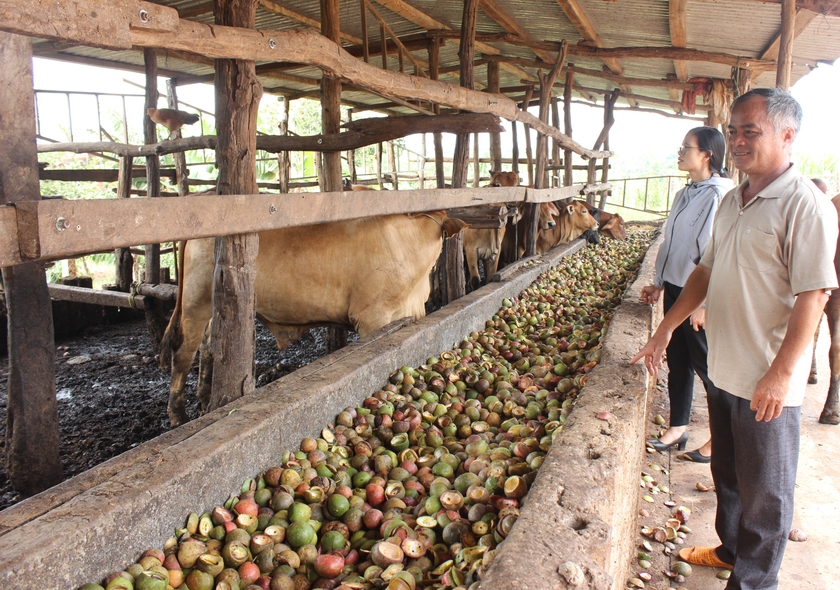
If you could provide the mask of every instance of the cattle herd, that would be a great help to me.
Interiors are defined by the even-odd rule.
[[[464,230],[465,252],[469,270],[469,285],[474,289],[481,285],[478,261],[483,260],[486,281],[496,272],[503,252],[516,252],[520,258],[525,250],[525,221],[517,214],[512,221],[514,229],[471,229],[460,220],[450,218],[442,211],[415,214],[383,216],[327,223],[315,226],[285,228],[260,232],[255,284],[257,318],[272,332],[281,351],[315,325],[351,329],[364,336],[404,317],[423,318],[430,291],[429,277],[442,249],[444,233],[451,237]],[[212,319],[212,281],[214,266],[214,242],[213,238],[187,241],[182,247],[177,303],[161,344],[161,368],[172,371],[168,412],[173,428],[187,421],[184,392],[187,375]],[[590,209],[582,201],[540,203],[537,251],[540,255],[557,245],[570,242],[586,232],[602,233],[616,239],[626,239],[624,221],[617,215]],[[213,358],[202,353],[197,394],[204,410],[209,402]],[[518,186],[518,174],[510,172],[493,172],[491,186]],[[349,185],[350,190],[371,190],[362,185]],[[600,216],[600,225],[592,213]]]

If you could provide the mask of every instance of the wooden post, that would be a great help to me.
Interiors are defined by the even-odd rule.
[[[386,141],[386,150],[391,181],[393,190],[399,190],[398,177],[398,172],[396,162],[394,146],[392,141]]]
[[[560,146],[556,139],[552,137],[552,149],[551,164],[555,168],[549,176],[549,186],[556,187],[560,186],[559,182],[557,182],[559,175],[556,169],[560,162]],[[552,119],[552,125],[559,130],[560,128],[559,106],[559,102],[557,98],[553,98],[551,103]]]
[[[321,81],[322,129],[323,134],[335,134],[340,133],[341,121],[341,83],[339,79],[328,77],[325,71]],[[321,14],[321,33],[330,40],[340,45],[341,41],[340,37],[339,0],[321,0],[320,6]],[[340,152],[323,152],[324,191],[329,192],[339,192],[343,189],[341,158]],[[347,345],[348,333],[346,329],[330,327],[327,331],[327,348],[329,352],[333,352]]]
[[[480,180],[479,146],[479,134],[474,132],[473,137],[473,152],[472,156],[473,170],[473,178],[474,176],[473,188],[478,188]]]
[[[9,369],[7,387],[7,408],[5,442],[6,470],[9,480],[16,491],[27,497],[60,483],[64,477],[59,452],[59,434],[55,382],[55,352],[52,307],[42,262],[30,262],[2,269],[7,310]],[[0,144],[0,203],[19,202],[22,207],[28,202],[41,200],[38,174],[32,65],[32,47],[30,38],[0,32],[0,121]],[[38,244],[34,239],[20,243],[22,250],[32,257],[40,255]]]
[[[441,133],[434,133],[433,138],[435,161],[436,186],[439,190],[445,187],[445,178],[444,159]],[[441,44],[441,39],[438,37],[433,37],[429,45],[429,60],[430,66],[429,75],[431,80],[438,80],[439,76],[439,56]],[[433,111],[436,115],[440,113],[440,106],[437,104],[433,104]]]
[[[538,72],[540,83],[539,110],[539,118],[544,123],[548,124],[552,89],[555,81],[563,66],[567,50],[566,42],[563,41],[554,64],[549,73]],[[538,133],[537,140],[537,158],[535,180],[535,188],[547,188],[546,170],[548,157],[548,137]]]
[[[189,172],[186,163],[186,159],[185,152],[176,152],[173,154],[175,165],[177,186],[179,196],[189,195],[190,191],[188,181]],[[167,95],[167,104],[170,109],[178,109],[178,104],[176,88],[171,78],[166,81]],[[171,135],[170,139],[180,139],[182,136],[182,132],[179,128]]]
[[[595,142],[593,150],[599,150],[602,145],[606,142],[611,128],[614,123],[614,105],[621,93],[620,89],[616,88],[610,95],[605,98],[604,111],[604,125],[598,137]],[[594,184],[596,177],[596,161],[593,157],[589,162],[587,180],[587,184]],[[594,193],[587,193],[587,204],[594,207]],[[608,162],[604,159],[604,165],[608,167]]]
[[[601,183],[607,183],[609,175],[609,158],[603,158],[602,160]],[[606,205],[608,196],[610,191],[608,190],[604,190],[600,192],[600,197],[598,209],[603,211]],[[607,135],[604,142],[604,150],[609,151],[609,135]]]
[[[380,23],[380,41],[381,49],[382,69],[387,71],[388,69],[387,37],[384,25]]]
[[[518,175],[519,173],[519,145],[517,125],[516,121],[510,121],[511,125],[512,137],[512,166],[511,170]]]
[[[145,108],[157,108],[158,104],[157,71],[157,61],[156,50],[151,48],[144,48],[146,94],[145,95]],[[157,351],[168,321],[159,302],[151,300],[145,310],[145,318],[154,349]],[[146,244],[145,249],[145,282],[151,284],[160,284],[160,244]],[[146,157],[147,187],[147,194],[149,198],[155,198],[160,196],[160,161],[158,155]],[[146,144],[157,143],[156,125],[144,111],[144,139]]]
[[[502,171],[502,165],[501,134],[497,132],[490,133],[490,145],[491,171]],[[499,62],[495,61],[490,61],[487,65],[487,92],[500,94],[500,69]]]
[[[574,73],[567,70],[564,91],[564,133],[571,138],[572,134],[571,102],[572,98],[572,91],[574,80]],[[572,150],[564,150],[564,186],[569,186],[573,184],[573,177]]]
[[[793,45],[795,34],[796,4],[795,0],[781,0],[781,28],[778,60],[777,67],[776,86],[785,90],[789,90],[791,75]]]
[[[258,234],[252,233],[218,238],[215,242],[215,268],[213,280],[213,316],[210,348],[213,365],[212,386],[208,409],[215,409],[254,391],[255,313],[255,265],[259,244]],[[256,76],[253,60],[215,60],[215,92],[217,135],[218,194],[254,194],[258,192],[256,180],[256,122],[262,87]],[[214,0],[215,24],[254,29],[256,4],[249,0]]]
[[[377,179],[377,183],[381,191],[384,187],[383,184],[382,165],[382,161],[383,153],[382,142],[376,144],[375,149],[376,171]]]
[[[346,151],[346,155],[349,177],[351,185],[357,183],[357,175],[355,163],[355,150],[351,149]],[[349,108],[347,111],[347,122],[352,122],[352,112]]]
[[[362,34],[362,41],[363,59],[365,63],[369,63],[370,60],[369,55],[369,39],[367,21],[367,17],[366,0],[360,0],[360,11]]]
[[[277,153],[278,161],[278,181],[280,185],[280,193],[289,193],[289,188],[291,164],[290,151],[284,150]],[[282,96],[283,106],[283,115],[278,125],[279,136],[287,136],[289,132],[290,100],[288,96]]]
[[[115,252],[116,264],[115,282],[117,290],[124,292],[129,292],[133,279],[133,259],[130,248],[117,248]],[[133,157],[121,157],[119,162],[118,183],[118,188],[117,192],[119,198],[129,198],[132,185],[132,181]]]
[[[459,53],[460,67],[460,85],[465,88],[474,89],[474,84],[475,35],[477,22],[477,16],[479,0],[464,0]],[[452,184],[453,188],[462,188],[466,186],[467,168],[469,153],[469,134],[457,134],[453,161]]]
[[[421,190],[425,189],[425,172],[427,148],[426,133],[423,133],[421,137],[421,148],[422,154],[419,160],[418,167],[418,183]]]
[[[525,142],[527,165],[527,170],[528,186],[534,186],[534,173],[533,164],[534,164],[531,139],[531,126],[527,124],[523,124],[525,132]],[[522,110],[527,112],[533,96],[534,88],[533,86],[529,86],[526,92],[525,97],[521,106]]]

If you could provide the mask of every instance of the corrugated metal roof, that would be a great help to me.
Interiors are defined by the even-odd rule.
[[[686,14],[687,46],[693,49],[726,53],[752,59],[760,57],[777,35],[780,27],[780,4],[753,0],[688,0]],[[605,47],[656,47],[671,46],[668,0],[577,0],[580,8]],[[497,7],[518,23],[533,40],[557,42],[564,39],[571,44],[583,42],[584,38],[561,9],[562,0],[493,0]],[[413,21],[410,13],[400,9],[403,4],[438,21],[443,28],[459,29],[464,3],[448,0],[374,0],[373,6],[398,36],[424,35],[427,29]],[[795,41],[792,81],[806,74],[819,61],[833,61],[840,57],[840,18],[816,16]],[[280,31],[304,27],[319,21],[320,0],[273,0],[292,16],[281,15],[260,5],[256,15],[256,28]],[[46,53],[55,58],[82,59],[94,63],[142,66],[142,51],[116,51],[42,43],[36,45],[36,53]],[[260,77],[267,90],[295,95],[316,90],[320,71],[311,67],[302,67]],[[626,77],[662,81],[675,76],[674,62],[669,59],[647,59],[632,57],[618,59]],[[212,73],[212,64],[206,59],[161,52],[159,68],[186,76],[200,76]],[[359,0],[340,0],[340,16],[343,44],[346,48],[363,36]],[[155,0],[159,4],[174,7],[193,20],[212,23],[213,16],[205,0]],[[687,66],[689,77],[730,78],[731,66],[708,62],[688,61]],[[522,70],[532,77],[537,72],[534,68],[517,64],[516,68],[507,66],[500,71],[502,88],[522,87]],[[489,44],[505,56],[530,60],[538,59],[535,51],[520,45],[495,42]],[[440,52],[441,68],[454,67],[459,64],[457,40],[447,40]],[[477,29],[480,34],[505,33],[505,28],[480,8]],[[381,97],[350,88],[344,94],[345,100],[360,104],[375,105],[384,102]],[[662,100],[671,100],[668,88],[630,85],[629,92]],[[576,84],[587,88],[610,90],[617,85],[608,79],[577,75]],[[589,70],[601,70],[605,63],[597,58],[569,56],[568,62]],[[370,44],[379,44],[381,27],[371,13],[367,14],[367,27]],[[775,84],[775,70],[758,76],[753,85],[768,86]],[[476,68],[476,82],[486,84],[486,68]],[[398,69],[397,54],[390,54],[387,67],[394,72]],[[419,49],[412,53],[423,62],[428,60],[427,50]],[[371,56],[371,64],[381,65],[381,57]],[[457,83],[456,73],[442,79]],[[413,72],[413,65],[406,59],[406,72]],[[641,106],[670,107],[641,102]],[[520,99],[523,92],[517,91],[512,96]],[[394,6],[393,11],[378,2]],[[476,58],[481,58],[480,44]]]

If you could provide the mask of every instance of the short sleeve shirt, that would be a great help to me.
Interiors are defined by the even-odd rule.
[[[743,207],[741,193],[747,186],[746,182],[724,196],[715,221],[712,239],[700,263],[711,270],[707,299],[708,375],[717,387],[739,397],[751,400],[757,383],[767,372],[781,346],[796,297],[799,293],[821,289],[834,289],[838,286],[834,263],[838,232],[837,212],[831,202],[792,166]],[[794,371],[784,406],[802,405],[810,364],[811,350],[808,346]]]

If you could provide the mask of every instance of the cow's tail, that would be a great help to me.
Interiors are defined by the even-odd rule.
[[[162,338],[160,345],[160,368],[165,371],[169,371],[171,368],[172,356],[173,352],[178,350],[183,342],[183,332],[181,328],[181,323],[185,268],[185,253],[186,241],[177,242],[178,269],[177,276],[178,291],[177,291],[176,304],[167,327]]]

